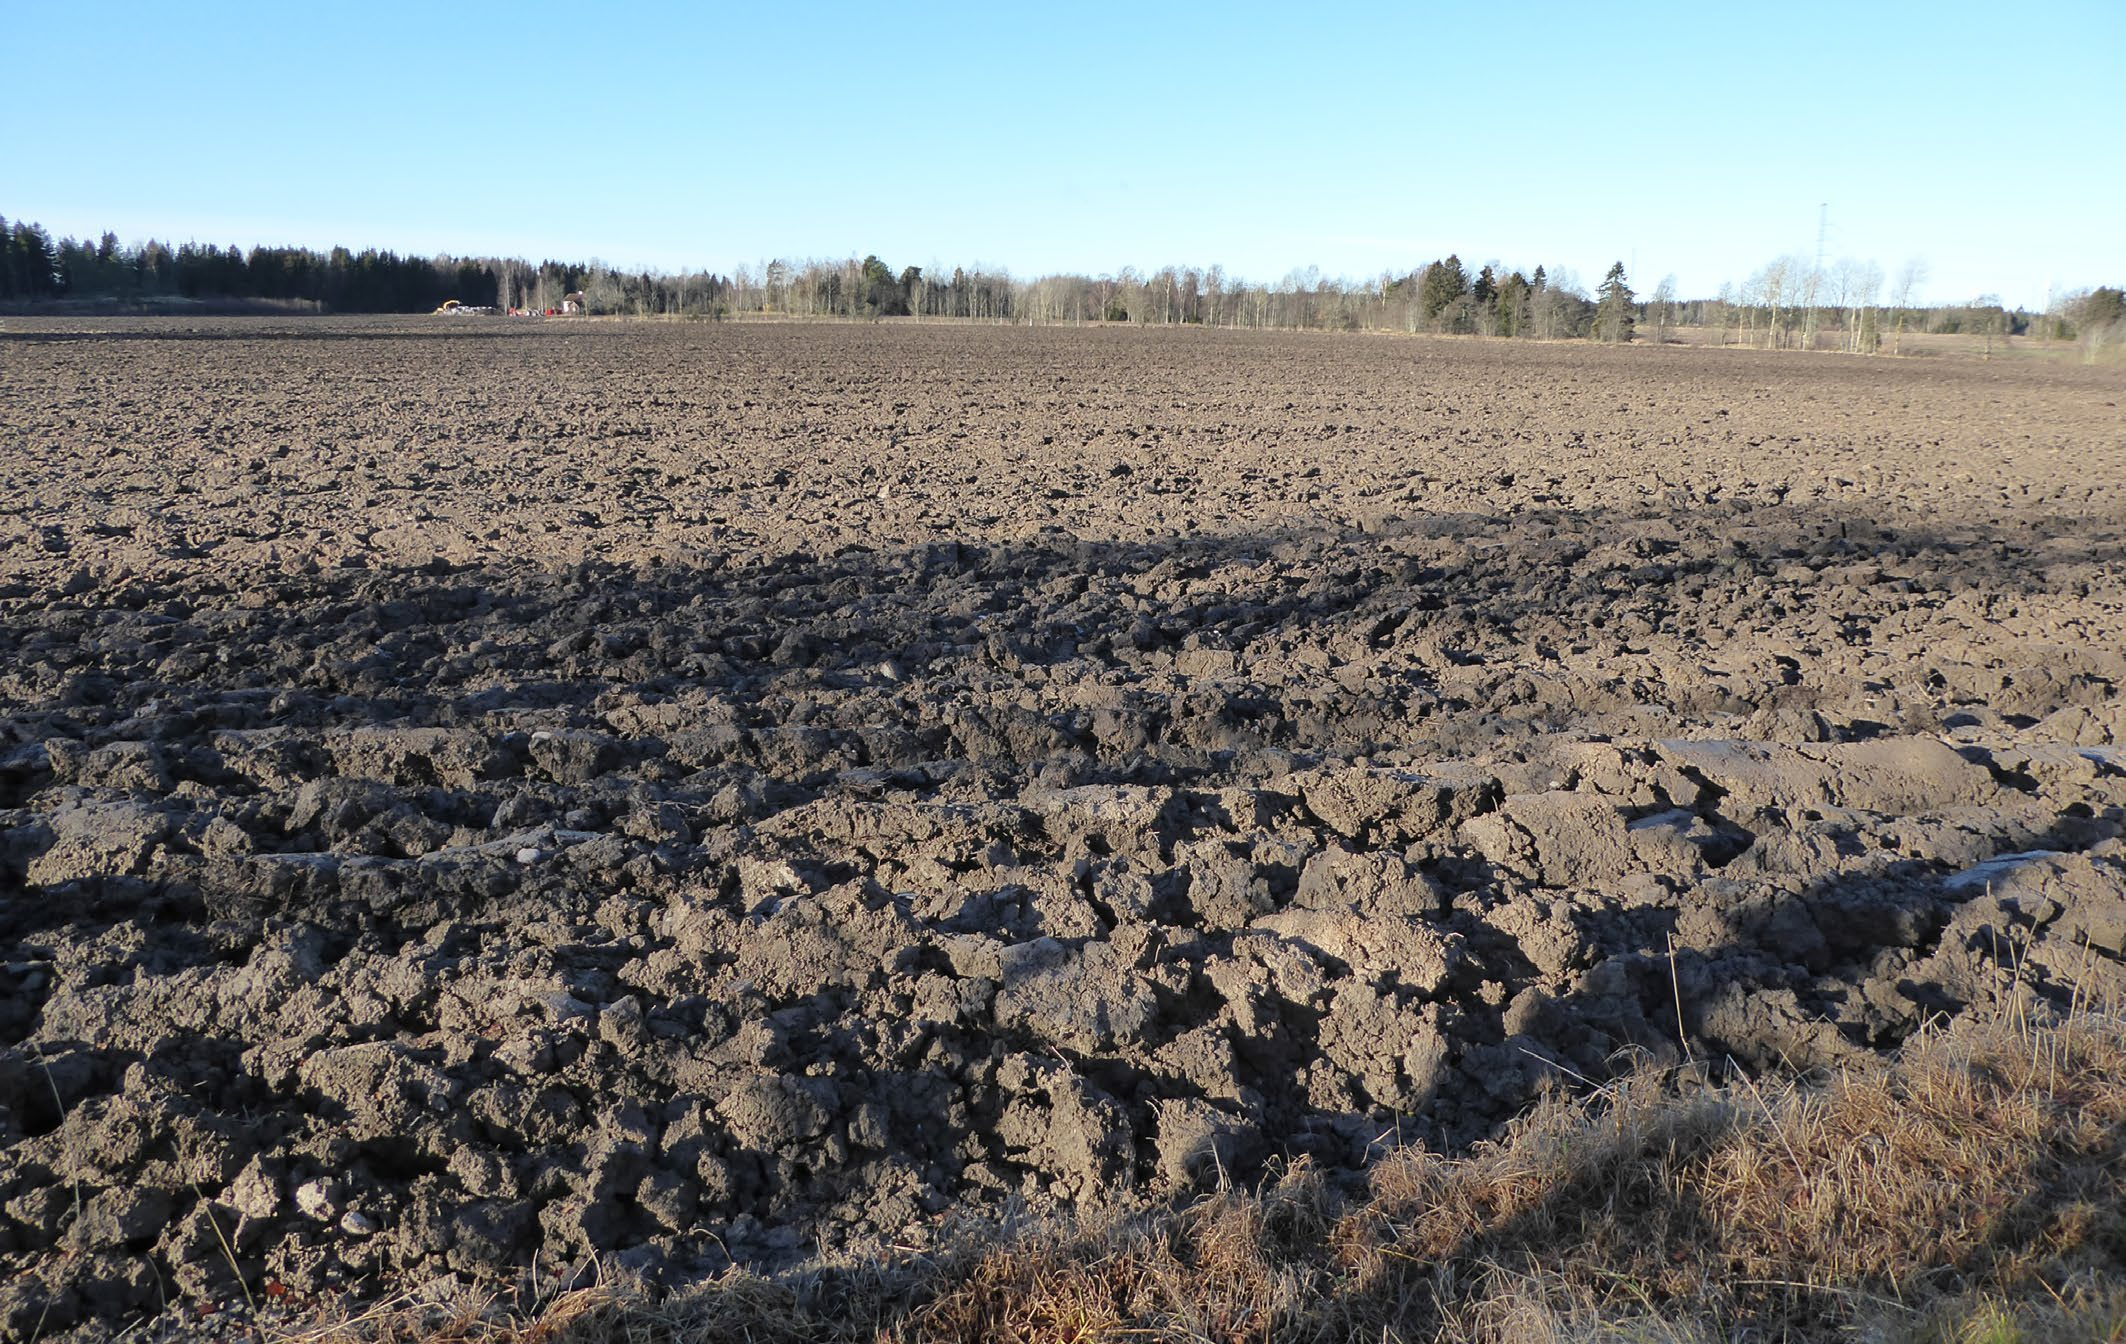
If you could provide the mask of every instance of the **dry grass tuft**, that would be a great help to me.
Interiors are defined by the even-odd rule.
[[[571,1341],[878,1341],[963,1342],[1468,1340],[1518,1344],[1595,1340],[1675,1344],[1734,1339],[1874,1338],[1897,1344],[2043,1344],[2065,1340],[2126,1342],[2126,1023],[2087,1013],[2063,1024],[1960,1024],[1910,1043],[1899,1057],[1807,1086],[1742,1084],[1681,1094],[1671,1078],[1641,1073],[1590,1098],[1547,1105],[1488,1147],[1462,1158],[1405,1150],[1372,1171],[1368,1198],[1345,1203],[1304,1164],[1256,1193],[1221,1192],[1189,1208],[1097,1223],[1029,1228],[935,1259],[878,1266],[828,1292],[738,1274],[662,1303],[606,1287],[561,1296],[532,1313],[500,1313],[487,1304],[449,1320],[377,1312],[298,1339],[457,1344],[566,1344]]]

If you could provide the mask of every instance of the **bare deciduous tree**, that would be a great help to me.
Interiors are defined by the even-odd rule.
[[[1648,316],[1654,344],[1658,346],[1666,342],[1668,330],[1673,321],[1676,301],[1676,281],[1673,274],[1662,277],[1649,301]]]
[[[1924,283],[1927,275],[1927,266],[1924,261],[1914,258],[1908,260],[1900,270],[1893,288],[1893,302],[1897,310],[1892,349],[1893,355],[1901,354],[1901,345],[1913,296]]]
[[[1752,278],[1751,284],[1766,312],[1765,348],[1777,348],[1781,339],[1781,307],[1787,300],[1795,279],[1795,261],[1792,257],[1780,256],[1769,263]]]
[[[1875,310],[1883,279],[1881,268],[1871,261],[1856,265],[1851,276],[1851,297],[1853,304],[1853,318],[1848,349],[1857,353],[1874,354],[1880,347],[1880,333]]]
[[[1803,349],[1812,350],[1816,348],[1819,325],[1819,303],[1827,280],[1819,257],[1816,261],[1795,257],[1795,273],[1800,294],[1797,305],[1803,309],[1801,341]]]

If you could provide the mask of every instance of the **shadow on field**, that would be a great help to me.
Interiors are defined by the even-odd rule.
[[[1538,671],[1565,646],[1665,651],[1691,661],[1740,633],[1791,646],[1789,682],[1811,680],[1812,643],[1876,653],[1917,666],[1963,656],[1912,626],[1955,596],[2085,595],[2126,562],[2126,538],[2063,528],[1890,530],[1858,516],[1790,508],[1418,517],[1373,533],[1312,531],[1132,542],[953,543],[677,563],[475,564],[277,574],[197,572],[183,581],[63,594],[14,585],[0,667],[15,740],[47,727],[93,735],[144,711],[176,729],[186,713],[246,721],[445,721],[516,695],[524,705],[586,712],[616,691],[654,698],[699,689],[803,722],[836,693],[922,683],[926,715],[966,692],[1006,681],[1132,687],[1151,678],[1176,705],[1208,695],[1273,715],[1288,691],[1343,697],[1346,709],[1430,686],[1447,667],[1478,689]],[[1682,716],[1705,712],[1681,682],[1631,688]],[[1337,745],[1294,737],[1287,703],[1276,743],[1301,751]],[[785,704],[763,699],[802,685],[813,693]]]

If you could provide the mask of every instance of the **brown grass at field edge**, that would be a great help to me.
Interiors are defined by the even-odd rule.
[[[964,1342],[1470,1340],[1538,1344],[1571,1340],[1867,1339],[2005,1344],[2126,1339],[2126,1022],[2086,1012],[2065,1023],[1961,1024],[1913,1040],[1898,1057],[1806,1085],[1689,1087],[1650,1072],[1525,1117],[1496,1143],[1464,1158],[1399,1152],[1374,1169],[1367,1199],[1340,1201],[1313,1171],[1297,1167],[1258,1193],[1221,1192],[1187,1208],[1070,1227],[1035,1227],[935,1258],[793,1283],[736,1275],[662,1302],[607,1285],[553,1296],[527,1313],[480,1303],[376,1308],[364,1316],[268,1333],[285,1343],[512,1344],[875,1341]]]

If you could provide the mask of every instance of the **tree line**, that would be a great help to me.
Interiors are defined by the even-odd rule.
[[[1239,281],[1217,266],[1019,279],[1000,269],[956,267],[947,274],[910,266],[895,270],[875,255],[843,260],[771,261],[725,274],[626,272],[597,263],[527,262],[515,259],[402,256],[388,251],[167,244],[155,240],[128,246],[108,231],[96,240],[55,239],[39,225],[0,220],[0,301],[80,300],[146,304],[169,299],[273,302],[355,313],[430,311],[450,298],[468,306],[544,310],[579,292],[589,312],[646,316],[936,317],[1007,322],[1099,322],[1291,329],[1391,329],[1558,338],[1594,334],[1600,305],[1582,293],[1568,273],[1553,279],[1543,266],[1498,277],[1489,265],[1470,277],[1456,256],[1367,284],[1327,278],[1311,267],[1270,284]]]
[[[1590,296],[1569,270],[1468,267],[1456,254],[1369,280],[1332,279],[1309,267],[1267,284],[1236,279],[1217,266],[1017,278],[998,268],[956,267],[948,273],[910,266],[896,270],[879,258],[766,262],[729,273],[624,271],[596,262],[530,262],[513,258],[398,255],[392,251],[122,242],[109,231],[94,240],[56,239],[38,224],[0,219],[0,304],[65,300],[150,305],[175,299],[276,304],[350,313],[424,312],[454,298],[466,306],[546,310],[577,294],[589,312],[643,316],[932,317],[1022,323],[1094,322],[1283,329],[1376,329],[1525,338],[1666,341],[1681,326],[1714,330],[1724,344],[1897,353],[1908,333],[1963,333],[1992,338],[2027,333],[2081,341],[2090,352],[2126,339],[2117,288],[2062,295],[2043,314],[2007,308],[1988,295],[1965,303],[1920,305],[1926,269],[1914,261],[1888,281],[1877,264],[1844,258],[1829,266],[1793,255],[1777,258],[1711,298],[1678,299],[1672,277],[1641,298],[1618,261]]]
[[[105,300],[120,303],[148,303],[160,299],[272,301],[342,312],[426,312],[452,296],[465,302],[492,303],[496,292],[495,262],[405,256],[372,248],[357,253],[340,246],[325,252],[293,247],[224,248],[189,242],[173,247],[156,240],[125,246],[109,231],[96,240],[55,239],[39,225],[0,220],[0,301]]]

